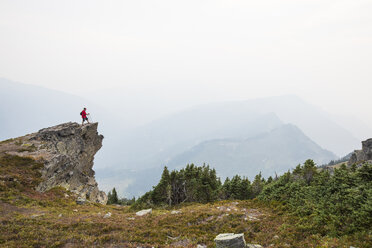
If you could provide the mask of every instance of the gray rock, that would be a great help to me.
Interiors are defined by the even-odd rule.
[[[30,155],[36,158],[42,157],[44,163],[44,167],[41,171],[43,180],[36,188],[39,192],[44,192],[56,186],[60,186],[76,194],[83,199],[103,204],[106,204],[107,200],[106,194],[98,189],[98,186],[94,176],[93,165],[94,156],[98,150],[102,147],[103,136],[98,134],[97,129],[98,123],[89,124],[82,126],[76,123],[70,122],[43,129],[36,133],[25,136],[23,138],[28,138],[27,142],[35,145],[38,149]]]
[[[106,213],[103,217],[104,218],[110,218],[112,214],[110,213],[112,212],[110,212]]]
[[[262,246],[258,244],[247,244],[246,247],[249,248],[262,248]]]
[[[244,239],[244,235],[243,233],[239,234],[229,233],[224,233],[216,236],[216,238],[214,239],[216,246],[216,248],[245,248],[246,246],[245,240]]]
[[[152,209],[147,209],[143,210],[136,212],[137,217],[138,216],[142,216],[152,213]]]
[[[31,218],[35,218],[40,217],[45,215],[45,213],[40,213],[42,214],[35,214],[31,215]]]
[[[76,201],[76,203],[80,205],[84,205],[86,203],[86,199],[82,198],[83,197],[78,197]]]
[[[170,214],[180,214],[181,212],[182,211],[174,210],[170,212],[172,213]]]
[[[351,156],[348,162],[348,165],[352,165],[356,163],[361,163],[372,160],[372,138],[362,141],[362,150],[355,150]]]
[[[203,244],[201,245],[202,244],[198,244],[196,248],[207,248],[207,246]]]

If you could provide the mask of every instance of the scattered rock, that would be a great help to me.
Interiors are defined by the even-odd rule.
[[[246,246],[245,240],[244,239],[244,235],[243,233],[239,234],[229,233],[224,233],[216,236],[216,238],[214,239],[216,246],[216,248],[245,248]]]
[[[246,247],[249,248],[262,248],[262,246],[258,244],[247,244]]]
[[[31,218],[36,218],[42,216],[46,215],[44,214],[46,213],[42,213],[40,214],[35,214],[31,215]]]
[[[76,203],[80,205],[84,205],[86,203],[86,199],[82,198],[83,197],[78,197],[76,201]]]
[[[256,221],[260,220],[259,217],[261,217],[263,214],[256,209],[248,209],[250,210],[246,211],[246,215],[244,219],[244,220],[248,221],[246,220],[252,221]]]
[[[182,236],[172,237],[167,235],[167,239],[168,238],[172,240],[176,240],[180,238]]]
[[[59,214],[58,217],[60,218],[64,215],[61,214]]]
[[[182,239],[184,240],[181,240],[171,243],[171,247],[185,247],[189,245],[190,244],[190,240],[186,239]]]
[[[279,239],[279,237],[280,236],[276,235],[272,238],[277,239]]]
[[[207,248],[207,246],[203,244],[198,244],[196,248]]]
[[[143,210],[136,212],[137,217],[138,216],[142,216],[152,213],[152,209],[147,209]]]
[[[170,214],[180,214],[181,212],[182,211],[174,210],[170,212],[172,213]]]
[[[111,215],[111,212],[106,213],[103,217],[103,218],[107,218],[111,217],[112,213]]]
[[[133,217],[129,217],[126,219],[131,220],[135,220],[135,218]]]
[[[77,209],[73,209],[74,212],[78,212],[78,210]]]

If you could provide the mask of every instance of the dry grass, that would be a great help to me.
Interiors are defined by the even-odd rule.
[[[268,207],[257,201],[224,201],[208,204],[190,204],[177,207],[179,213],[171,214],[172,209],[154,209],[152,214],[140,217],[136,216],[135,212],[124,206],[104,206],[97,204],[76,205],[75,196],[61,188],[55,188],[43,194],[32,190],[40,180],[39,169],[41,165],[32,159],[28,158],[6,155],[0,155],[0,246],[5,247],[194,247],[198,244],[203,244],[213,248],[213,240],[217,234],[227,232],[244,233],[247,242],[260,244],[265,247],[347,247],[351,245],[359,247],[368,247],[366,242],[345,239],[335,239],[302,233],[295,225],[296,219],[287,215],[280,205]],[[112,213],[111,217],[103,218],[108,211]]]

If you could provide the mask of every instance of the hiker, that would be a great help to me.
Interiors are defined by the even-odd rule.
[[[82,112],[80,114],[82,117],[82,127],[84,125],[84,121],[87,121],[89,125],[89,121],[87,117],[86,108],[84,108]]]

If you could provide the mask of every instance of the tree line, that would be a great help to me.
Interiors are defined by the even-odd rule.
[[[160,181],[154,188],[138,199],[130,202],[132,208],[165,207],[191,202],[206,203],[221,200],[246,200],[255,198],[272,205],[279,205],[288,212],[300,218],[299,224],[304,232],[308,232],[332,235],[344,235],[368,230],[372,225],[372,164],[347,166],[343,164],[340,168],[332,170],[318,168],[312,160],[308,160],[302,165],[298,165],[295,169],[275,178],[269,177],[266,181],[259,172],[251,183],[248,178],[237,175],[227,179],[222,183],[215,170],[206,165],[198,166],[191,164],[180,170],[169,171],[167,167],[164,168]],[[113,199],[117,199],[116,191],[109,193],[109,204]]]
[[[108,199],[107,204],[112,205],[112,204],[125,205],[130,205],[134,204],[136,200],[134,196],[132,199],[128,199],[124,197],[123,198],[119,198],[116,190],[115,187],[110,191],[108,193]]]
[[[237,175],[231,178],[226,178],[223,184],[218,176],[217,178],[216,170],[211,168],[207,165],[197,166],[193,164],[188,164],[186,167],[178,171],[174,170],[170,172],[167,167],[164,167],[160,181],[153,189],[145,194],[136,201],[134,206],[139,208],[149,206],[173,206],[181,203],[194,202],[204,203],[211,202],[218,200],[236,199],[243,200],[256,198],[264,186],[269,181],[273,181],[270,177],[267,182],[261,175],[261,173],[255,177],[254,181],[251,183],[248,178]]]

